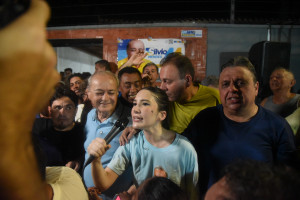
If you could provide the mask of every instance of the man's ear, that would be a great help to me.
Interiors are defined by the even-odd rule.
[[[185,79],[184,77],[186,83],[186,87],[188,87],[193,84],[192,78],[190,74],[185,75]]]
[[[48,106],[48,110],[50,116],[51,114],[51,106]]]
[[[290,88],[291,86],[291,88],[296,84],[296,80],[294,78],[291,82]]]
[[[256,95],[255,96],[259,95],[258,94],[259,86],[259,82],[257,81],[254,85],[256,91]]]

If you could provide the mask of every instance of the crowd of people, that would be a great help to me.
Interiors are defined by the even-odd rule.
[[[157,64],[145,59],[146,55],[143,43],[135,39],[129,42],[127,48],[128,57],[118,63],[118,70],[112,71],[111,62],[100,60],[95,62],[95,73],[74,73],[72,68],[66,68],[60,78],[54,67],[56,58],[52,48],[47,42],[45,31],[45,24],[48,18],[49,9],[45,1],[33,0],[27,12],[0,31],[1,92],[6,95],[0,98],[1,110],[1,148],[2,158],[0,168],[0,199],[45,199],[49,200],[68,199],[122,200],[203,199],[209,200],[226,199],[300,199],[299,189],[300,185],[300,157],[297,149],[300,145],[300,95],[291,91],[296,81],[292,72],[283,67],[275,68],[270,77],[270,85],[273,95],[256,103],[259,87],[254,67],[248,58],[240,56],[233,58],[223,65],[219,77],[208,76],[201,84],[194,81],[195,71],[191,60],[186,56],[179,53],[170,53]],[[119,131],[109,144],[105,139],[118,124],[119,120],[126,118],[130,121],[124,131]],[[10,46],[8,42],[16,38],[25,42]],[[93,156],[92,163],[85,163]]]

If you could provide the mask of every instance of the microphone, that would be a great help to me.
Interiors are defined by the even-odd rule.
[[[126,117],[121,119],[120,119],[116,121],[112,129],[111,130],[104,139],[105,140],[108,145],[114,137],[123,130],[124,130],[127,125],[129,122],[129,121]],[[83,169],[95,159],[95,157],[91,155],[90,155],[85,164],[84,165]]]

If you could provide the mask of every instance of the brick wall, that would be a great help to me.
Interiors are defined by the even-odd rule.
[[[206,71],[206,63],[207,41],[207,30],[206,28],[172,27],[153,27],[149,28],[115,28],[105,29],[101,28],[95,29],[81,29],[59,30],[48,30],[48,39],[74,39],[97,38],[103,38],[103,58],[111,62],[117,62],[117,50],[118,46],[117,39],[126,39],[147,38],[152,37],[153,39],[168,38],[176,38],[181,39],[181,30],[202,30],[202,38],[185,38],[186,41],[185,46],[185,51],[186,55],[190,58],[195,68],[195,80],[200,81],[205,77]]]

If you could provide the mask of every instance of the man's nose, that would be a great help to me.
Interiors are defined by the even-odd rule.
[[[64,107],[60,107],[62,108],[59,110],[60,115],[64,115],[65,111],[66,111]]]
[[[277,77],[271,77],[270,80],[277,80]]]
[[[109,97],[108,93],[105,92],[102,97],[103,100],[105,100],[109,99]]]
[[[238,89],[238,88],[235,83],[232,82],[232,84],[231,82],[229,87],[230,91],[237,91]]]
[[[165,92],[167,89],[164,82],[161,82],[160,89],[164,90]]]
[[[131,94],[132,92],[136,92],[137,91],[137,87],[133,85],[131,85],[130,90]]]

